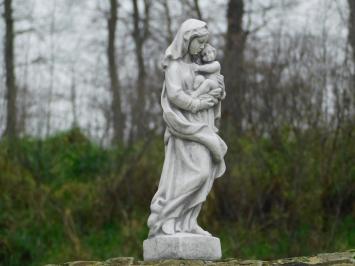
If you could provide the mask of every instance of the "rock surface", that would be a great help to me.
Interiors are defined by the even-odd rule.
[[[166,266],[240,266],[266,266],[283,265],[292,266],[315,265],[322,265],[327,266],[331,265],[346,266],[350,266],[355,265],[355,250],[348,250],[350,251],[335,253],[325,253],[314,256],[306,257],[298,257],[275,260],[271,261],[253,260],[225,259],[214,262],[198,260],[171,260],[149,261],[138,261],[131,257],[122,257],[109,259],[103,262],[93,261],[81,261],[69,262],[62,264],[48,264],[44,266],[131,266],[148,265],[155,266],[153,265]]]

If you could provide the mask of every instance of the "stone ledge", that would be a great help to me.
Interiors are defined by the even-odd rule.
[[[268,266],[283,265],[292,266],[315,265],[320,265],[327,266],[331,265],[344,266],[351,266],[355,265],[355,250],[350,250],[345,252],[331,253],[324,253],[308,257],[298,257],[281,259],[269,261],[255,260],[224,259],[214,262],[198,260],[171,260],[149,261],[138,261],[131,257],[120,257],[107,260],[103,262],[95,261],[79,261],[69,262],[62,264],[48,264],[44,266],[133,266],[148,265],[155,266],[153,265],[162,266],[237,266]]]

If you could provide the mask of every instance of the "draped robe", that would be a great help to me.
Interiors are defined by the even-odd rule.
[[[227,150],[227,146],[214,130],[215,126],[211,122],[209,110],[201,110],[196,112],[196,101],[190,95],[195,74],[190,65],[181,59],[171,61],[165,70],[165,78],[161,98],[164,120],[167,126],[164,138],[165,146],[165,159],[158,189],[151,203],[151,213],[148,219],[149,237],[161,234],[167,234],[164,230],[164,224],[170,221],[173,225],[175,232],[190,232],[197,224],[197,217],[215,179],[221,176],[225,170],[224,156]],[[214,108],[220,109],[219,102]]]

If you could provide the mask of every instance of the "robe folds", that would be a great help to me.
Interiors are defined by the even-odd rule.
[[[151,203],[151,213],[148,219],[149,237],[167,233],[163,228],[168,222],[175,232],[190,232],[197,224],[197,217],[206,198],[212,187],[214,180],[222,175],[225,170],[224,156],[227,150],[227,146],[214,130],[215,126],[211,122],[209,110],[196,111],[196,99],[191,98],[193,80],[195,75],[191,65],[180,60],[173,60],[165,70],[165,78],[161,98],[164,120],[167,126],[164,138],[165,146],[165,159],[158,189]],[[218,103],[214,108],[220,111],[220,103]]]

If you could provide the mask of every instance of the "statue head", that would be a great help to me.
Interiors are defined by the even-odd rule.
[[[188,50],[189,54],[193,55],[194,56],[200,54],[200,52],[204,49],[206,42],[207,44],[208,39],[208,35],[203,35],[201,36],[197,36],[191,39],[189,43]]]
[[[189,19],[182,23],[173,41],[167,49],[162,63],[164,69],[167,67],[170,61],[179,59],[184,57],[188,52],[192,55],[197,55],[203,50],[204,46],[208,39],[208,31],[207,24],[201,20],[193,19]]]
[[[201,52],[201,59],[203,63],[206,63],[214,61],[216,58],[216,54],[217,54],[216,50],[212,45],[208,44],[206,44]]]

